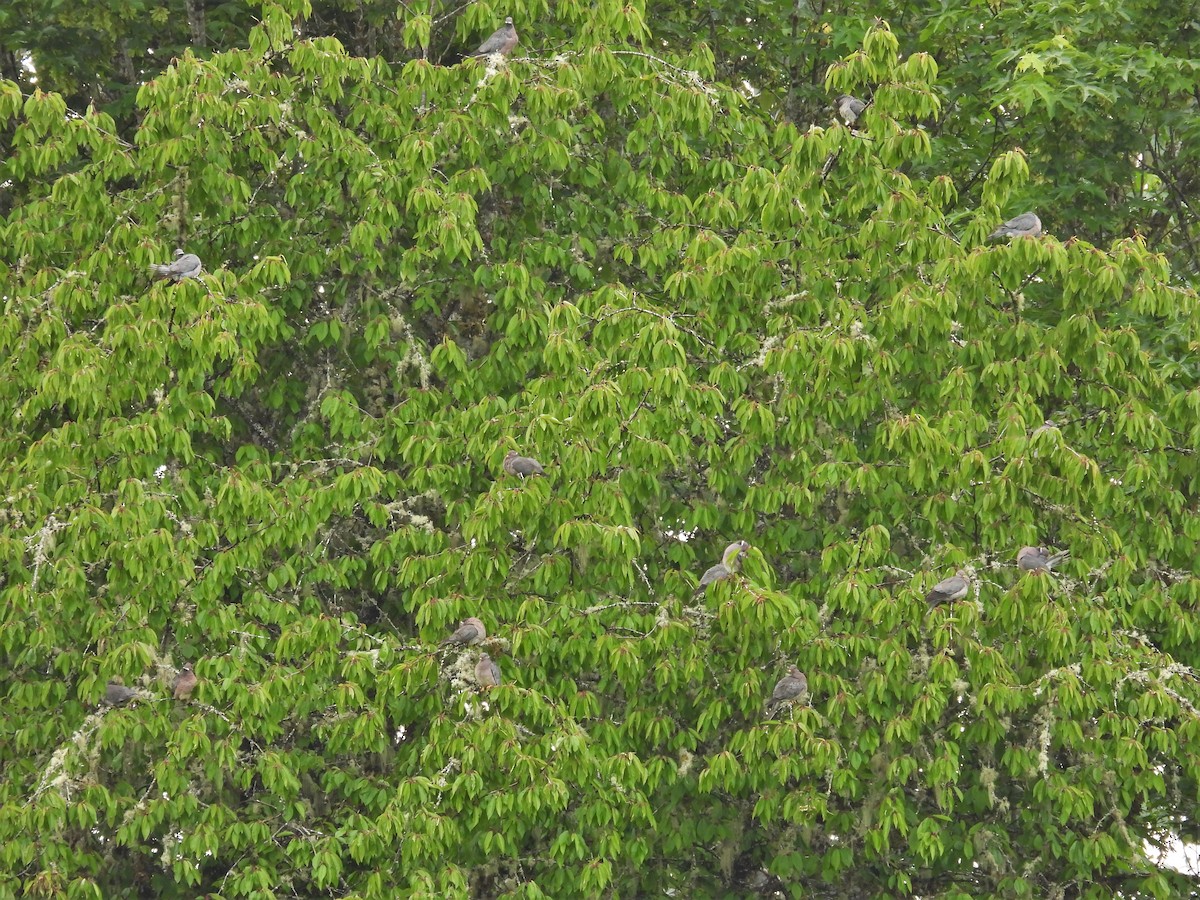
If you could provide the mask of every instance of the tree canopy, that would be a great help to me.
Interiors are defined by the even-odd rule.
[[[1200,835],[1200,577],[1200,381],[1195,210],[1198,81],[1187,34],[1128,10],[1130,43],[1104,37],[1117,4],[946,7],[767,5],[567,4],[518,8],[267,0],[255,8],[190,0],[160,21],[110,19],[109,38],[138,57],[64,44],[67,12],[46,1],[12,4],[0,92],[0,494],[0,697],[0,896],[83,897],[685,897],[1162,898],[1200,896],[1200,881],[1151,863],[1146,846]],[[510,58],[463,59],[511,13],[522,41]],[[986,242],[997,223],[1032,209],[1047,227],[1042,237]],[[1023,572],[1014,561],[1026,544],[1072,551],[1052,572]],[[197,278],[151,278],[177,247],[203,261]],[[774,686],[796,664],[808,691],[768,710]],[[870,102],[853,128],[836,120],[831,99],[847,92]],[[961,569],[967,596],[929,608],[926,593]],[[512,450],[541,462],[545,478],[505,471]],[[725,576],[698,592],[699,578],[737,540]],[[94,4],[71,27],[92,29],[121,4]],[[438,646],[469,616],[488,632]],[[172,696],[185,663],[199,676],[191,696]]]

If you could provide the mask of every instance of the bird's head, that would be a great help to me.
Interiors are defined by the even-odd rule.
[[[751,546],[746,540],[739,540],[728,545],[725,550],[722,557],[722,563],[728,568],[732,570],[740,568],[742,555],[749,551]]]

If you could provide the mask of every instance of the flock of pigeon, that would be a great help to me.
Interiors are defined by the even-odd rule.
[[[786,706],[806,703],[808,691],[807,677],[795,664],[791,664],[786,673],[775,685],[766,707],[766,715],[769,719]],[[700,577],[695,595],[703,594],[710,585],[727,579],[740,570],[742,557],[752,547],[746,540],[738,540],[726,546],[721,562],[707,569]],[[960,569],[953,575],[937,583],[926,595],[927,610],[942,604],[965,599],[972,585],[969,570]],[[1049,572],[1070,557],[1070,550],[1052,552],[1046,547],[1025,546],[1017,554],[1017,566],[1022,572],[1035,573]],[[487,637],[485,625],[478,617],[464,618],[453,633],[440,642],[439,647],[464,648],[476,646]],[[518,455],[516,451],[510,449],[503,462],[504,472],[523,478],[545,476],[544,469],[535,459]],[[474,668],[475,681],[480,689],[495,687],[503,683],[499,666],[487,652],[481,652]],[[187,701],[198,684],[198,679],[191,664],[186,664],[174,679],[172,693],[176,700]],[[110,706],[120,706],[144,695],[140,691],[127,687],[119,680],[111,680],[106,684],[105,703]]]
[[[807,678],[796,665],[792,664],[785,675],[776,683],[767,706],[767,717],[771,717],[780,709],[797,701],[804,704],[808,691]],[[738,540],[728,545],[723,552],[721,562],[710,567],[701,575],[694,596],[704,594],[710,585],[727,579],[740,570],[742,557],[752,548],[746,540]],[[925,596],[928,611],[942,604],[955,602],[966,598],[971,586],[971,572],[967,569],[959,569],[955,574],[938,582]],[[1022,573],[1048,573],[1070,557],[1070,550],[1055,552],[1046,547],[1025,546],[1017,553],[1016,564]],[[470,617],[461,622],[456,631],[441,642],[442,646],[468,647],[477,644],[487,636],[481,619]],[[528,477],[545,477],[544,467],[534,458],[519,455],[516,450],[509,450],[503,461],[503,470],[508,474],[524,479]],[[477,682],[482,688],[500,684],[500,673],[496,664],[487,653],[482,653],[475,670]]]
[[[740,568],[740,557],[751,548],[748,542],[741,540],[730,544],[724,552],[721,562],[711,567],[701,576],[696,594],[702,594],[711,584],[728,578]],[[807,677],[793,664],[776,685],[768,706],[768,716],[784,704],[807,697]],[[151,265],[153,278],[176,281],[198,277],[203,265],[197,255],[177,249],[172,263]],[[511,17],[506,17],[504,25],[487,38],[471,56],[481,58],[496,55],[506,57],[518,46],[519,38]],[[970,588],[970,577],[966,569],[939,582],[926,596],[928,608],[963,599]],[[1036,213],[1027,212],[1005,222],[989,235],[987,239],[1041,236],[1042,224]],[[1069,556],[1069,551],[1053,554],[1044,547],[1024,547],[1018,555],[1017,564],[1021,570],[1031,572],[1048,571]],[[503,461],[503,471],[521,478],[545,476],[544,469],[538,461],[510,449]],[[487,636],[479,618],[471,617],[464,620],[457,630],[441,644],[464,647],[476,645]],[[866,102],[844,93],[835,99],[835,108],[847,126],[854,126],[868,106]],[[489,687],[501,684],[500,670],[486,652],[481,655],[474,669],[479,687]],[[188,699],[198,680],[190,665],[184,668],[176,679],[173,690],[176,699]],[[108,682],[105,700],[111,705],[123,704],[139,694],[118,682]]]
[[[1042,224],[1038,216],[1031,211],[1017,216],[1003,223],[988,236],[988,240],[1001,238],[1030,237],[1039,237],[1042,232]],[[848,127],[854,126],[869,104],[848,94],[842,94],[835,99],[836,110]]]
[[[518,45],[520,39],[510,16],[505,19],[505,24],[486,39],[470,57],[481,58],[497,55],[506,59]],[[201,273],[202,265],[199,256],[176,249],[174,262],[164,264],[155,264],[150,267],[156,279],[170,279],[177,282],[186,278],[195,278]],[[1026,212],[1005,222],[988,235],[988,239],[1024,237],[1039,237],[1042,232],[1042,223],[1034,212]],[[848,94],[842,94],[835,99],[836,110],[847,126],[854,126],[869,104]]]
[[[729,579],[740,570],[742,557],[752,548],[746,540],[731,542],[725,549],[720,562],[710,567],[700,576],[694,596],[703,595],[712,584]],[[767,716],[771,717],[782,708],[796,702],[805,703],[808,691],[807,678],[793,663],[785,674],[776,684],[767,705]],[[960,568],[955,574],[938,582],[926,595],[927,612],[940,605],[965,599],[971,587],[971,572]],[[1034,573],[1049,572],[1070,557],[1070,550],[1054,552],[1045,547],[1025,546],[1018,552],[1016,563],[1021,572]],[[475,646],[487,637],[486,627],[478,617],[468,617],[438,646],[463,648]],[[520,455],[516,450],[508,450],[501,466],[505,473],[522,479],[545,476],[544,467],[534,458]],[[487,652],[482,652],[474,668],[475,681],[481,690],[502,684],[500,668]],[[186,701],[195,689],[198,679],[191,665],[187,663],[174,679],[172,693],[175,699]],[[127,687],[120,680],[112,680],[106,685],[105,704],[112,706],[122,705],[143,695],[140,691]]]

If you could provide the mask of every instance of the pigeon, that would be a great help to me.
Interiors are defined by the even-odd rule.
[[[486,630],[481,620],[474,617],[469,617],[464,619],[452,634],[440,642],[439,646],[471,646],[477,644],[486,637]]]
[[[836,98],[836,106],[839,114],[848,127],[854,125],[859,117],[865,109],[867,104],[851,95],[843,94]]]
[[[807,695],[807,678],[794,664],[789,667],[787,674],[777,682],[767,707],[767,717],[770,718],[783,704],[799,699],[802,703]]]
[[[928,592],[925,599],[930,609],[943,603],[961,600],[967,595],[970,585],[970,579],[965,569],[959,569],[956,574],[941,581]]]
[[[1069,559],[1071,551],[1067,550],[1052,554],[1049,548],[1043,547],[1026,546],[1021,549],[1017,556],[1017,566],[1024,572],[1048,572],[1061,562]]]
[[[498,667],[487,652],[481,654],[475,668],[476,681],[480,688],[498,686],[501,682],[501,675]]]
[[[726,579],[741,568],[741,555],[748,551],[751,545],[743,539],[728,545],[723,553],[722,562],[709,568],[701,577],[695,595],[704,593],[710,584]]]
[[[988,240],[1003,237],[1038,237],[1042,232],[1042,223],[1036,214],[1028,212],[1006,221],[988,236]]]
[[[176,249],[174,262],[162,265],[152,264],[150,267],[154,275],[155,280],[167,278],[177,282],[185,278],[194,278],[198,276],[202,267],[199,257],[194,254],[185,254],[182,249]]]
[[[517,45],[519,40],[517,32],[513,24],[512,16],[505,18],[505,25],[496,31],[482,43],[473,56],[479,58],[495,54],[507,57]]]
[[[184,701],[188,700],[198,683],[198,678],[195,674],[191,664],[185,664],[174,680],[173,687],[173,693],[174,699]]]
[[[137,691],[129,688],[117,681],[109,681],[106,686],[105,697],[105,701],[108,705],[115,706],[123,705],[138,696]]]
[[[544,470],[541,464],[533,458],[520,456],[515,450],[510,450],[505,457],[503,463],[503,468],[506,473],[519,476],[523,479],[527,477],[545,476]]]

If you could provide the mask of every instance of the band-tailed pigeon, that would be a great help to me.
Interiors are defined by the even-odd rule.
[[[700,578],[696,594],[704,593],[710,584],[729,578],[733,573],[739,571],[741,567],[741,556],[750,549],[750,544],[743,539],[727,545],[723,554],[722,561],[706,570]]]
[[[533,458],[520,456],[515,450],[510,450],[505,457],[503,463],[503,468],[506,473],[519,476],[523,479],[528,477],[545,476],[544,470],[541,464]]]
[[[185,664],[174,680],[173,687],[173,693],[174,699],[184,701],[188,700],[198,683],[198,678],[195,673],[191,664]]]
[[[477,683],[481,688],[498,686],[501,682],[501,675],[497,664],[493,661],[488,653],[484,652],[476,664],[475,673]]]
[[[189,253],[185,254],[182,249],[176,249],[174,262],[166,264],[152,264],[150,267],[154,275],[155,280],[167,278],[177,282],[185,278],[194,278],[199,275],[202,265],[198,256]]]
[[[486,636],[485,627],[481,620],[475,617],[469,617],[464,619],[453,633],[440,642],[439,646],[473,646],[483,640]]]
[[[1071,554],[1070,549],[1051,554],[1050,548],[1042,547],[1026,546],[1021,549],[1017,556],[1017,565],[1022,571],[1035,572],[1051,571],[1055,566],[1069,558]]]
[[[806,676],[793,664],[788,668],[788,673],[777,682],[767,707],[766,717],[770,718],[783,704],[799,699],[802,703],[806,698],[808,689]]]
[[[844,94],[837,97],[835,102],[837,110],[843,121],[849,126],[854,125],[859,117],[865,109],[868,104],[850,95]]]
[[[105,702],[109,705],[114,706],[123,705],[138,696],[138,692],[124,685],[117,681],[109,681],[106,686],[105,697]]]
[[[1038,216],[1032,212],[1027,212],[1005,222],[988,236],[989,240],[1002,237],[1038,237],[1042,232],[1042,224]]]
[[[963,599],[967,594],[970,587],[970,579],[966,569],[959,569],[956,574],[941,581],[928,592],[925,598],[929,608],[932,608],[946,602],[951,602]]]
[[[505,25],[497,30],[483,42],[473,56],[477,58],[497,54],[506,57],[516,48],[519,40],[517,32],[513,24],[512,16],[505,18]]]

